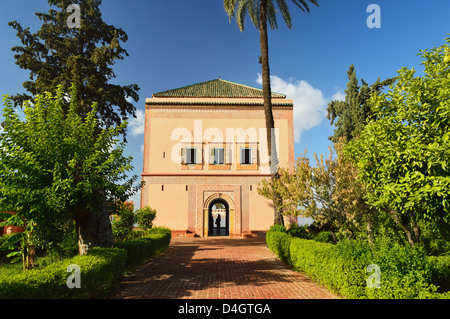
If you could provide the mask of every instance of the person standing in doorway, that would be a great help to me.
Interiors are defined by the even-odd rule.
[[[216,224],[216,228],[218,229],[220,228],[221,218],[221,217],[219,213],[218,215],[215,222]]]

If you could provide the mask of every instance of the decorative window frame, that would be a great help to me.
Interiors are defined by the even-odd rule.
[[[208,169],[213,170],[230,170],[232,165],[232,152],[231,143],[209,143],[208,148]],[[224,163],[222,164],[215,164],[215,149],[223,149],[224,153]]]
[[[191,142],[189,143],[183,143],[182,142],[180,151],[181,159],[181,169],[184,170],[202,170],[203,168],[203,143],[199,143]],[[187,164],[186,162],[186,158],[187,154],[186,149],[195,149],[195,157],[196,163],[191,164]]]
[[[239,170],[258,170],[258,143],[254,142],[255,143],[249,142],[240,142],[236,143],[236,157],[237,155],[236,164],[236,169]],[[251,149],[251,164],[242,164],[241,157],[241,150],[245,148],[250,149]]]

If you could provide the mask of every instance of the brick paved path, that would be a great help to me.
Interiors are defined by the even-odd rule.
[[[219,238],[173,238],[169,249],[122,281],[110,298],[181,299],[187,298],[194,299],[308,299],[338,298],[324,288],[320,287],[311,281],[305,276],[290,269],[273,254],[267,247],[263,238],[254,238],[246,239],[223,237]]]

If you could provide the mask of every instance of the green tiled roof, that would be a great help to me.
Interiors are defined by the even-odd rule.
[[[179,97],[177,98],[186,97],[215,97],[219,98],[221,97],[248,98],[263,98],[262,90],[248,86],[227,81],[220,79],[217,79],[199,83],[153,94],[153,97]],[[278,93],[272,92],[272,98],[286,98],[286,96]]]

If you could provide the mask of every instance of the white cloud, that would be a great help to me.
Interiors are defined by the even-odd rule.
[[[319,125],[326,116],[326,111],[328,103],[330,99],[325,98],[321,90],[315,88],[306,81],[301,81],[291,78],[287,81],[277,76],[272,75],[271,78],[271,87],[272,91],[286,95],[288,99],[293,99],[294,107],[293,113],[294,127],[294,138],[296,143],[300,143],[301,135],[304,131],[316,126]],[[262,83],[262,78],[261,74],[258,74],[257,83],[261,85]]]
[[[345,101],[345,94],[340,91],[336,92],[331,98],[331,100],[338,101]]]
[[[136,118],[131,118],[129,121],[129,127],[132,136],[137,136],[143,134],[144,134],[145,122],[145,115],[143,111],[141,110],[137,110],[136,113]]]

